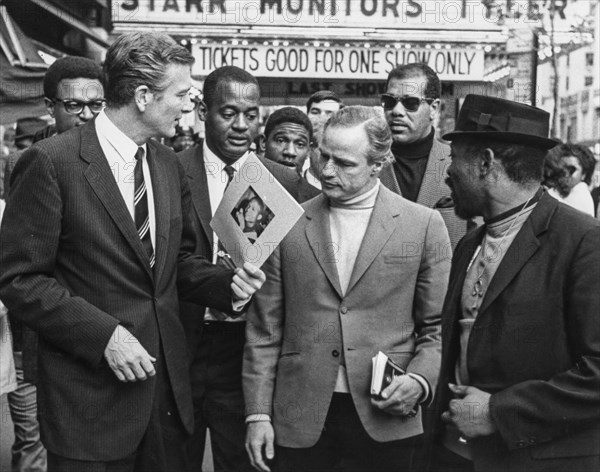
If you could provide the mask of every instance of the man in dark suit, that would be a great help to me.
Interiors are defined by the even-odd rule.
[[[143,471],[183,470],[182,442],[193,429],[193,414],[183,328],[179,320],[179,297],[231,312],[240,308],[264,281],[264,273],[249,265],[232,273],[192,254],[196,245],[190,215],[191,199],[185,175],[174,153],[150,138],[172,136],[183,112],[190,110],[191,54],[166,35],[139,33],[120,36],[108,50],[105,63],[107,108],[91,122],[33,145],[18,161],[11,180],[12,186],[0,235],[0,296],[11,312],[40,334],[38,399],[42,439],[48,451],[48,471],[138,470]]]
[[[207,429],[210,433],[215,471],[251,470],[244,448],[244,402],[241,381],[241,370],[245,331],[245,316],[231,317],[196,304],[182,304],[181,313],[188,337],[188,347],[192,356],[191,375],[196,429],[188,445],[191,472],[201,471]],[[258,134],[260,90],[256,78],[233,65],[215,69],[206,79],[203,88],[204,106],[200,115],[205,123],[205,140],[200,144],[178,154],[188,179],[192,197],[192,214],[199,243],[196,253],[215,261],[220,248],[217,238],[210,226],[210,222],[219,205],[229,179],[228,172],[232,172],[232,179],[244,178],[238,171],[247,158],[250,145]],[[292,196],[296,199],[298,175],[294,169],[263,158],[262,163]]]
[[[394,163],[382,172],[381,180],[384,185],[409,200],[439,211],[443,218],[449,233],[453,249],[467,230],[467,221],[457,217],[453,210],[450,198],[450,191],[445,182],[447,168],[450,163],[449,155],[450,151],[449,146],[436,139],[434,122],[441,105],[441,84],[437,75],[427,64],[411,63],[393,69],[387,77],[386,92],[382,96],[382,106],[393,136],[392,152],[394,156]]]
[[[391,134],[380,112],[370,107],[350,106],[333,115],[325,127],[321,150],[321,177],[324,193],[304,204],[304,214],[264,266],[271,277],[249,308],[244,363],[244,392],[247,403],[247,447],[253,463],[260,471],[269,471],[268,459],[275,459],[274,470],[290,472],[363,471],[389,471],[410,470],[416,445],[413,438],[423,432],[420,404],[429,405],[437,380],[440,358],[440,315],[451,261],[443,250],[450,242],[440,214],[404,199],[381,185],[377,176],[390,159]],[[408,373],[395,377],[379,397],[370,396],[372,358],[381,350]]]
[[[442,319],[443,333],[442,367],[437,396],[440,413],[446,410],[437,422],[438,444],[434,470],[519,471],[597,471],[600,465],[600,243],[600,222],[562,204],[543,191],[540,185],[544,156],[556,143],[548,138],[549,114],[542,110],[522,104],[492,97],[468,95],[459,113],[455,131],[443,137],[452,141],[452,162],[448,174],[457,213],[464,218],[483,215],[485,226],[467,235],[456,248]]]
[[[33,143],[84,124],[95,117],[105,107],[104,92],[104,74],[100,65],[87,58],[72,56],[57,59],[48,69],[43,82],[46,107],[49,115],[55,119],[55,124],[49,125],[43,120],[44,127],[33,134]],[[37,378],[37,334],[9,313],[15,352],[15,361],[19,383],[19,388],[7,396],[15,431],[15,442],[12,449],[14,470],[28,472],[46,471],[46,452],[40,439],[39,426],[37,418],[36,384]],[[23,151],[18,151],[8,157],[5,179],[5,188],[7,195],[10,189],[10,176]]]

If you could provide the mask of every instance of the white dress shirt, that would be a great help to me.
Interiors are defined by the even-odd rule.
[[[207,181],[211,213],[213,218],[221,202],[229,178],[225,168],[226,164],[212,152],[204,140],[203,147],[204,164]],[[250,155],[248,151],[234,163],[230,165],[236,170],[232,179],[238,179],[240,169]],[[213,232],[213,257],[212,262],[217,264],[218,238],[217,234]],[[211,313],[211,309],[207,307],[204,318],[207,321],[214,321],[219,319]],[[233,303],[234,311],[240,311],[249,299]],[[244,315],[234,318],[229,317],[224,321],[231,322],[245,321],[245,316]]]
[[[146,154],[147,148],[146,144],[139,146],[112,123],[104,111],[100,111],[95,121],[96,129],[100,145],[114,176],[122,197],[135,225],[135,214],[134,195],[135,191],[134,172],[136,161],[135,157],[138,147],[143,147],[144,155],[142,159],[142,165],[144,180],[146,184],[149,216],[149,231],[153,247],[156,249],[156,220],[152,182]]]
[[[207,179],[211,213],[213,218],[220,204],[226,187],[228,182],[228,175],[225,169],[226,164],[212,152],[204,140],[203,145],[203,151],[205,171]],[[244,155],[231,165],[235,170],[233,179],[239,179],[239,171],[241,167],[245,162],[250,154],[247,151]],[[217,233],[213,233],[213,263],[217,262],[218,240]]]

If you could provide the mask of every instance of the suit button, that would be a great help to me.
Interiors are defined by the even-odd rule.
[[[332,354],[332,356],[336,358],[339,357],[340,354],[338,350],[333,350],[331,354]]]
[[[346,314],[348,312],[348,308],[344,306],[340,308],[340,310],[342,314]]]
[[[529,444],[533,445],[537,443],[537,442],[536,438],[533,437],[529,439]]]
[[[527,442],[523,440],[521,440],[517,442],[517,446],[518,448],[522,448],[527,446]]]

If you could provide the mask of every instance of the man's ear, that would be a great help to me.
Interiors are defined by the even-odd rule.
[[[200,99],[198,99],[197,109],[197,113],[199,120],[205,122],[206,120],[207,111],[207,107],[204,101]]]
[[[140,112],[144,112],[149,103],[151,103],[154,99],[154,95],[152,91],[145,85],[140,85],[135,89],[134,96],[134,101],[137,107]]]
[[[383,162],[376,162],[372,164],[372,165],[371,175],[376,175],[380,173],[383,168]]]
[[[264,134],[260,134],[259,141],[259,145],[260,151],[263,155],[266,151],[266,143],[267,139],[265,135]]]
[[[430,106],[430,120],[433,121],[439,113],[441,105],[441,100],[438,98],[433,101]]]
[[[44,98],[45,105],[48,113],[53,119],[54,117],[54,106],[55,104],[52,100],[48,98]]]
[[[497,180],[498,174],[498,160],[496,159],[494,151],[490,148],[485,148],[483,150],[478,158],[478,160],[480,175],[486,179]]]

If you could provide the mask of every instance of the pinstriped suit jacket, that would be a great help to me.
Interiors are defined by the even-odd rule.
[[[40,334],[38,396],[42,439],[52,453],[75,459],[95,461],[116,460],[134,452],[147,428],[155,392],[155,378],[135,383],[120,383],[107,364],[102,353],[117,324],[127,328],[154,357],[163,353],[176,404],[186,429],[192,431],[193,415],[183,328],[178,317],[178,296],[227,311],[231,309],[230,271],[214,266],[199,256],[192,256],[195,240],[190,217],[191,198],[185,175],[174,153],[156,142],[148,141],[148,157],[156,210],[156,265],[152,271],[131,216],[121,196],[110,167],[101,149],[93,122],[35,144],[22,155],[14,169],[11,191],[0,236],[0,296],[11,312]]]
[[[447,169],[451,162],[449,157],[450,153],[450,147],[436,139],[434,139],[426,169],[416,202],[429,208],[434,208],[436,203],[442,198],[450,196],[451,192],[445,181],[447,174]],[[454,207],[449,208],[435,208],[440,212],[448,230],[452,247],[455,248],[458,242],[467,233],[467,221],[460,218],[454,213]],[[381,182],[394,192],[401,195],[401,191],[395,175],[392,166],[387,166],[382,171],[380,175]]]

